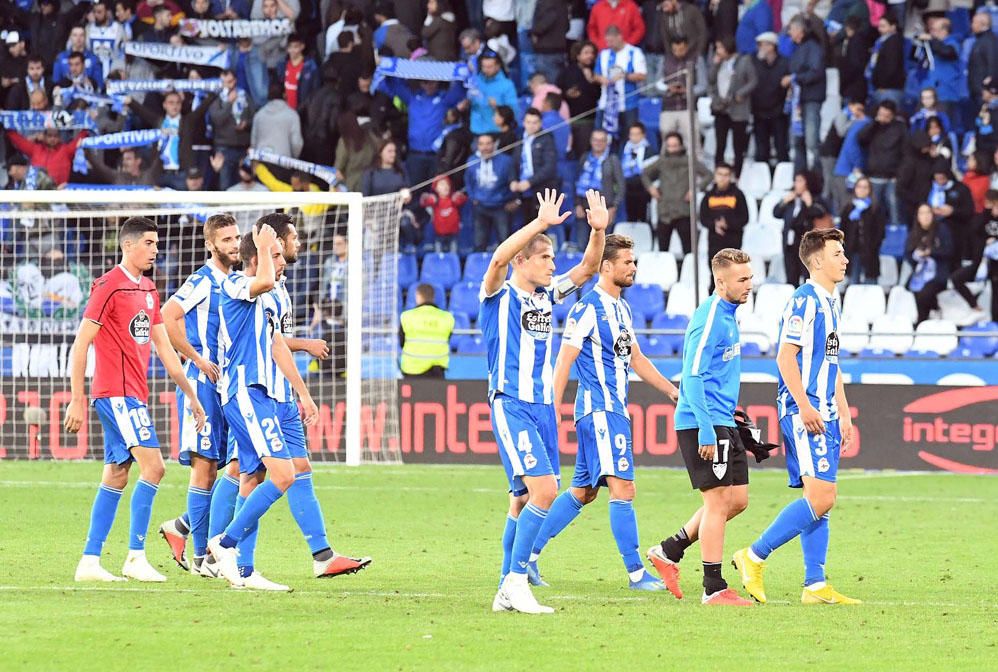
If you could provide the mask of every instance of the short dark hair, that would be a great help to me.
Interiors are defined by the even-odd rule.
[[[860,16],[856,15],[850,15],[846,17],[844,22],[844,26],[854,31],[858,31],[862,28],[863,24],[863,20]]]
[[[118,235],[119,243],[128,240],[133,240],[141,237],[148,232],[158,233],[158,226],[153,220],[146,217],[138,216],[134,216],[125,220],[120,229]]]
[[[563,97],[561,93],[551,91],[545,95],[544,102],[553,111],[557,111],[560,109],[563,102]]]
[[[998,189],[989,189],[985,192],[984,199],[985,200],[993,203],[998,201]]]
[[[544,233],[538,233],[530,240],[518,254],[523,256],[524,258],[528,258],[537,252],[537,247],[540,245],[548,245],[554,248],[554,242],[551,237]]]
[[[897,114],[897,104],[893,100],[887,99],[879,102],[877,107],[889,110],[893,114]]]
[[[306,46],[306,41],[300,34],[296,32],[289,35],[287,39],[287,43],[295,42]]]
[[[732,55],[737,55],[737,48],[734,36],[729,34],[725,34],[715,40],[715,43],[723,46],[727,54]]]
[[[295,222],[293,215],[283,212],[273,212],[261,216],[257,221],[255,225],[257,230],[265,224],[273,228],[278,239],[282,241],[289,233]]]
[[[601,263],[605,261],[614,261],[622,250],[630,249],[634,250],[634,241],[631,237],[620,234],[610,234],[605,237],[604,248]]]
[[[67,60],[77,60],[84,61],[84,56],[82,52],[75,51],[68,54]]]
[[[214,238],[218,229],[237,224],[235,217],[231,214],[227,213],[218,213],[212,215],[207,218],[203,227],[203,233],[205,240],[210,240]]]
[[[32,53],[32,54],[28,56],[27,62],[28,64],[33,63],[41,63],[44,67],[45,62],[42,56],[36,53]]]
[[[723,161],[720,161],[715,164],[715,172],[719,169],[725,169],[733,174],[734,172],[733,166]]]
[[[337,37],[337,44],[340,50],[343,50],[350,46],[354,44],[354,34],[350,31],[341,31]]]
[[[541,118],[543,114],[537,108],[533,107],[529,107],[524,114],[525,117],[529,115],[534,116]]]
[[[668,132],[663,140],[667,141],[671,138],[675,138],[679,141],[680,145],[685,145],[684,140],[682,135],[676,131]]]
[[[416,286],[416,295],[421,298],[427,303],[434,303],[436,298],[434,287],[430,284],[422,283]]]
[[[640,130],[644,134],[648,133],[646,127],[641,121],[635,121],[629,125],[628,130],[636,128]]]
[[[832,228],[833,229],[814,229],[805,233],[801,240],[799,248],[799,257],[801,261],[806,267],[810,268],[810,260],[813,255],[823,250],[827,242],[832,241],[836,241],[840,243],[844,242],[844,235],[841,230]]]
[[[675,34],[671,36],[669,41],[670,45],[684,44],[688,44],[689,40],[685,34],[679,33],[681,34]]]
[[[888,23],[896,28],[899,26],[899,20],[894,10],[889,8],[881,15],[881,20],[887,21]]]

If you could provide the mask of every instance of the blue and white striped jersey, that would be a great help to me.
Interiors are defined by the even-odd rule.
[[[835,395],[836,384],[839,370],[839,341],[840,303],[838,291],[831,295],[824,288],[809,280],[795,291],[782,315],[779,331],[779,343],[789,343],[801,347],[797,360],[806,393],[811,403],[826,422],[839,418]],[[778,381],[778,410],[780,418],[800,413],[798,407],[780,374]]]
[[[741,363],[740,356],[740,335],[735,313],[738,306],[714,294],[697,308],[686,331],[683,348],[683,365],[679,398],[675,414],[676,429],[698,429],[709,437],[714,434],[712,426],[735,427],[733,416],[739,396]]]
[[[253,385],[264,387],[270,397],[274,397],[273,362],[273,335],[280,330],[279,310],[272,292],[267,292],[255,298],[250,298],[250,286],[253,280],[239,271],[230,275],[222,284],[220,307],[219,359],[222,375],[220,390],[223,405],[235,396],[238,389]]]
[[[530,403],[553,404],[553,369],[550,350],[552,335],[552,304],[559,301],[576,288],[566,276],[556,279],[552,286],[529,293],[517,288],[508,279],[493,296],[485,296],[484,284],[479,297],[481,302],[478,322],[487,344],[490,399],[499,393]]]
[[[613,412],[628,417],[627,404],[631,351],[635,339],[632,311],[624,298],[615,299],[598,286],[583,297],[570,312],[565,326],[564,343],[580,350],[575,366],[579,382],[577,390],[574,417],[576,422],[595,411]]]
[[[274,300],[278,313],[278,322],[280,326],[280,332],[286,339],[294,335],[293,310],[291,299],[286,287],[285,278],[282,277],[270,293]],[[294,392],[290,383],[280,370],[275,361],[271,358],[273,388],[271,396],[281,403],[285,402],[294,401]]]
[[[219,364],[218,342],[219,330],[219,307],[221,295],[221,284],[227,278],[225,273],[209,262],[193,273],[169,300],[178,303],[184,312],[186,335],[189,342],[200,356],[215,364]],[[186,375],[203,383],[208,382],[207,376],[190,361],[186,361],[184,366]]]

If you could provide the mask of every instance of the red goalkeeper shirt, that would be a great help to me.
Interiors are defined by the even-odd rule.
[[[145,403],[148,399],[147,373],[151,349],[151,329],[162,322],[159,297],[153,282],[147,277],[133,277],[120,264],[93,283],[91,294],[83,316],[101,326],[94,341],[95,369],[91,387],[91,398],[133,397]]]

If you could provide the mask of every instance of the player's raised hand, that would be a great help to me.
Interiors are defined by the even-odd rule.
[[[605,198],[598,191],[590,189],[586,193],[588,207],[586,210],[587,219],[590,226],[593,230],[600,231],[606,230],[609,224],[609,211],[607,207]]]
[[[539,193],[537,195],[539,206],[537,218],[545,225],[545,228],[561,224],[570,216],[570,212],[561,213],[560,210],[565,198],[565,194],[558,194],[557,189],[545,189],[543,196]]]
[[[301,398],[301,413],[303,425],[307,427],[315,424],[318,418],[318,409],[311,396],[306,396]]]
[[[802,422],[809,433],[814,434],[823,434],[825,430],[825,426],[820,414],[811,404],[807,404],[800,409],[800,417]]]
[[[216,383],[220,375],[220,370],[219,366],[200,356],[193,360],[197,368],[205,374],[212,383]]]
[[[320,360],[324,360],[329,357],[330,351],[328,345],[323,339],[302,339],[304,350],[314,357]]]
[[[71,401],[67,408],[64,424],[67,431],[71,433],[77,433],[86,421],[87,417],[87,405],[85,399]]]
[[[195,396],[190,399],[191,403],[191,412],[195,420],[197,433],[200,433],[206,424],[206,413],[203,407]]]
[[[264,250],[268,252],[273,245],[277,240],[276,231],[269,225],[263,225],[258,232],[253,228],[253,240],[258,250]]]

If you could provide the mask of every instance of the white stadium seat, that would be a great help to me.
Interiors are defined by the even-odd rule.
[[[768,283],[760,287],[755,298],[755,314],[765,320],[778,323],[795,290],[793,286],[788,284]]]
[[[945,356],[953,352],[958,347],[957,327],[953,322],[946,320],[925,320],[916,327],[914,341],[911,347],[911,351],[922,352],[933,352]]]
[[[899,284],[899,270],[897,261],[893,256],[887,255],[879,255],[880,272],[878,282],[880,286],[888,290]],[[859,259],[852,259],[849,263],[859,263]]]
[[[769,261],[782,253],[781,231],[770,225],[759,222],[751,222],[743,229],[743,236],[742,249],[750,255],[754,260]],[[757,280],[761,282],[765,274],[758,276]]]
[[[666,314],[673,315],[681,315],[687,317],[691,317],[696,307],[692,288],[681,284],[676,284],[671,289],[668,294],[666,306]]]
[[[869,347],[875,350],[883,350],[892,352],[896,354],[903,354],[909,351],[913,341],[911,325],[905,317],[882,315],[873,322]]]
[[[653,284],[661,287],[664,291],[668,291],[678,280],[678,270],[675,257],[668,252],[653,251],[640,254],[638,258],[636,284]]]
[[[890,291],[887,303],[886,314],[895,317],[904,317],[910,326],[917,321],[917,306],[913,294],[902,286],[895,286]]]
[[[773,211],[774,207],[783,199],[783,193],[771,192],[762,198],[758,212],[758,223],[771,227],[780,231],[781,235],[781,245],[782,243],[782,231],[784,224],[782,219],[774,216]]]
[[[738,180],[738,185],[747,197],[753,198],[758,200],[764,197],[767,193],[771,191],[772,185],[769,165],[763,162],[746,162],[743,167],[742,172]],[[754,221],[751,217],[749,221]]]
[[[613,232],[619,234],[631,237],[634,241],[634,251],[639,254],[652,251],[654,247],[651,226],[645,222],[622,222],[614,225]]]
[[[772,327],[756,314],[746,314],[740,318],[739,329],[742,343],[753,343],[757,344],[761,352],[765,354],[769,351],[772,346],[773,340],[771,337]]]
[[[869,326],[863,319],[851,318],[849,319],[843,318],[839,328],[840,336],[840,349],[845,352],[854,354],[860,352],[869,346]]]
[[[793,163],[789,162],[779,162],[775,168],[772,183],[772,187],[773,191],[783,193],[788,191],[793,187],[794,173]]]
[[[691,253],[684,256],[678,284],[687,287],[691,290],[695,287],[694,282],[694,268],[693,261],[694,257]],[[706,254],[698,255],[699,265],[700,297],[705,298],[708,292],[710,280],[710,269],[709,264],[706,260]],[[705,235],[701,239],[706,239]]]
[[[753,196],[746,194],[746,203],[748,214],[748,223],[753,223],[758,221],[758,200]]]
[[[883,289],[878,285],[850,285],[846,291],[843,303],[842,312],[843,316],[863,318],[870,325],[876,318],[885,314],[886,310],[886,302]]]
[[[712,128],[714,124],[714,116],[711,110],[711,97],[703,96],[698,98],[696,103],[697,111],[698,123],[701,129]]]

